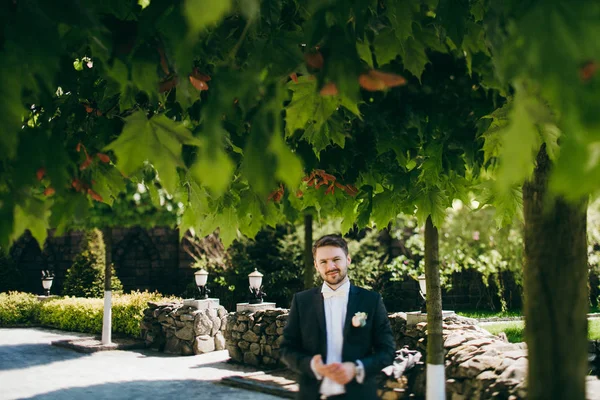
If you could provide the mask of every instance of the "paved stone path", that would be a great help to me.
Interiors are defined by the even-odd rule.
[[[51,341],[88,336],[80,334],[37,328],[0,328],[0,399],[150,399],[154,398],[169,399],[183,398],[188,399],[275,400],[280,398],[260,393],[247,391],[213,383],[224,377],[255,372],[251,368],[227,363],[228,355],[226,350],[201,355],[184,357],[166,355],[152,350],[108,351],[84,354],[50,345]]]

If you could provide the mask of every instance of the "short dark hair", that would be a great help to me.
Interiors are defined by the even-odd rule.
[[[334,234],[329,234],[323,236],[314,242],[312,250],[313,258],[317,257],[316,256],[316,252],[319,247],[332,246],[340,248],[343,250],[346,256],[348,255],[348,246],[346,240],[342,236]]]

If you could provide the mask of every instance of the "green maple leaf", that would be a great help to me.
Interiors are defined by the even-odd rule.
[[[235,168],[232,161],[222,148],[214,146],[205,146],[199,153],[198,158],[194,164],[189,170],[196,181],[201,183],[212,191],[216,197],[222,195],[228,187]]]
[[[303,76],[298,78],[298,83],[292,81],[286,86],[293,92],[291,102],[286,107],[286,136],[291,136],[297,130],[304,130],[303,139],[312,144],[316,154],[333,142],[343,147],[345,143],[345,137],[342,132],[340,121],[335,114],[340,106],[345,108],[354,114],[360,117],[360,112],[357,104],[344,96],[322,96],[318,93],[316,80]]]
[[[145,91],[148,95],[153,95],[157,94],[159,81],[157,70],[157,65],[152,63],[135,60],[132,66],[132,78],[133,82],[139,89]]]
[[[412,35],[412,25],[415,11],[417,11],[420,6],[420,2],[415,0],[398,0],[400,1],[392,2],[388,7],[388,18],[390,19],[391,25],[395,32],[396,36],[400,42],[403,42]]]
[[[247,189],[241,196],[238,211],[239,231],[248,237],[253,238],[262,228],[264,224],[263,209],[263,205],[257,196],[252,193]]]
[[[296,188],[300,182],[304,174],[304,173],[301,161],[297,155],[291,151],[285,142],[284,138],[278,132],[274,132],[270,142],[269,149],[276,157],[277,162],[276,177],[285,183],[288,188]]]
[[[14,222],[11,240],[15,241],[24,233],[26,229],[29,229],[32,235],[37,241],[40,247],[43,248],[47,235],[47,231],[49,227],[48,219],[50,215],[49,203],[32,197],[25,201],[15,205],[14,212]]]
[[[80,193],[67,192],[67,193],[55,199],[51,209],[51,215],[49,221],[51,227],[56,229],[54,234],[58,236],[62,235],[70,226],[85,224],[89,213],[90,201],[86,196]]]
[[[375,37],[374,44],[374,48],[377,60],[378,65],[381,66],[385,65],[396,59],[399,55],[401,43],[398,38],[394,30],[386,29],[381,32]]]
[[[445,209],[451,205],[447,196],[438,188],[433,187],[422,191],[417,198],[415,202],[417,209],[416,214],[419,224],[424,224],[429,216],[431,216],[434,226],[441,227],[444,222],[446,213]]]
[[[374,68],[373,63],[373,57],[371,51],[370,46],[368,42],[361,42],[357,41],[357,51],[361,60],[365,61],[370,68]]]
[[[424,183],[432,185],[436,184],[438,182],[443,171],[442,159],[443,147],[444,147],[442,142],[437,141],[431,143],[425,147],[423,155],[425,159],[420,168],[421,172],[419,176],[419,180]]]
[[[496,183],[492,180],[488,180],[481,183],[476,189],[481,193],[482,204],[489,204],[493,206],[495,210],[494,220],[498,229],[512,224],[516,215],[522,220],[522,192],[521,185],[512,185],[509,190],[498,191]]]
[[[472,74],[472,64],[473,54],[482,53],[489,56],[490,54],[485,41],[485,33],[482,26],[468,20],[467,25],[467,33],[464,37],[462,47],[465,53],[465,57],[469,74]]]
[[[400,211],[401,207],[400,208],[401,200],[397,192],[390,190],[384,189],[384,191],[375,195],[373,198],[373,211],[371,217],[371,219],[379,230],[383,229],[387,226],[389,222],[395,220]]]
[[[316,131],[319,131],[321,127],[336,111],[341,105],[359,117],[360,115],[357,104],[345,97],[341,96],[321,96],[317,90],[317,81],[313,78],[306,76],[298,77],[298,83],[291,81],[287,84],[287,88],[292,91],[292,101],[285,107],[286,113],[285,121],[286,123],[286,136],[290,136],[297,130],[302,130],[310,126]]]
[[[125,190],[126,186],[124,178],[116,168],[110,166],[106,168],[100,167],[94,169],[92,175],[92,179],[95,183],[92,185],[92,189],[102,197],[104,203],[112,206],[119,193]]]
[[[188,22],[190,30],[195,33],[219,22],[229,13],[232,7],[232,0],[186,0],[184,4],[184,12]]]
[[[532,175],[537,154],[542,142],[537,123],[537,118],[546,106],[541,105],[535,98],[525,93],[523,89],[517,89],[512,108],[509,114],[509,122],[501,132],[502,140],[500,159],[500,166],[497,173],[497,181],[499,190],[508,190],[515,184],[521,184]]]
[[[231,244],[238,236],[238,230],[239,224],[238,220],[237,211],[232,207],[228,207],[223,209],[219,214],[215,215],[215,223],[219,228],[219,236],[225,248],[228,248]]]
[[[185,167],[181,155],[183,144],[199,145],[198,141],[192,136],[190,131],[182,124],[173,121],[162,115],[158,115],[148,120],[144,112],[138,111],[125,119],[125,125],[121,134],[117,139],[104,148],[107,150],[113,150],[117,157],[116,166],[126,175],[130,175],[142,167],[144,162],[148,161],[156,168],[161,182],[167,191],[174,193],[177,182],[177,167]]]
[[[187,190],[185,208],[179,228],[181,238],[192,227],[198,235],[204,232],[202,230],[199,226],[199,221],[203,221],[204,215],[209,211],[208,195],[204,189],[200,186],[199,186],[195,180],[188,178],[184,185]]]
[[[343,219],[341,225],[341,233],[344,234],[348,232],[353,228],[357,215],[357,205],[354,201],[354,199],[348,199],[344,204],[341,210],[341,215]]]
[[[425,51],[425,47],[421,41],[419,41],[413,37],[409,37],[401,48],[401,56],[405,68],[420,80],[422,74],[425,68],[425,66],[429,61]]]

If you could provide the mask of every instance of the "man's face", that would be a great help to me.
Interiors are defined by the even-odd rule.
[[[325,282],[331,286],[336,285],[344,280],[347,275],[347,270],[351,260],[350,255],[347,256],[341,248],[333,246],[325,246],[317,248],[314,261],[315,267]]]

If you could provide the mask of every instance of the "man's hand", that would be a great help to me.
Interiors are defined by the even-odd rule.
[[[355,364],[351,362],[339,363],[323,364],[322,358],[320,354],[316,354],[318,355],[313,356],[313,361],[316,372],[324,377],[327,377],[336,382],[344,385],[351,381],[355,376]]]
[[[330,365],[336,367],[332,369],[331,373],[328,377],[334,381],[340,384],[344,385],[348,383],[355,377],[356,373],[355,364],[352,362],[346,362],[342,363],[335,363]]]

